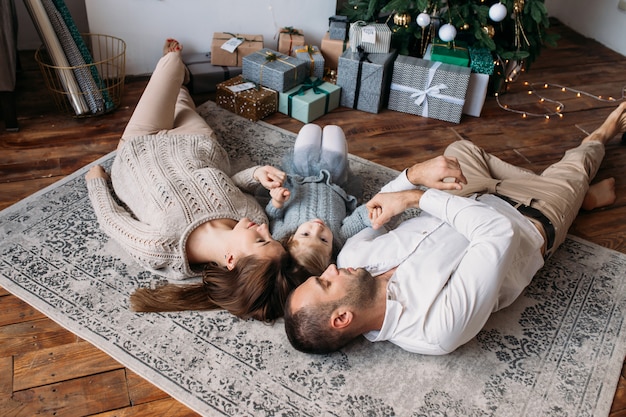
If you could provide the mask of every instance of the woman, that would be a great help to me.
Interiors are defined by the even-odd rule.
[[[124,203],[118,204],[107,184],[108,176],[101,166],[95,166],[85,175],[90,198],[102,229],[119,243],[141,264],[153,272],[171,279],[181,279],[203,275],[203,283],[187,285],[168,284],[154,289],[138,289],[131,297],[131,307],[137,311],[160,311],[214,309],[225,309],[240,317],[269,321],[282,316],[284,299],[294,286],[281,271],[282,266],[290,262],[282,245],[271,237],[263,209],[249,193],[261,183],[268,190],[282,185],[286,174],[270,166],[256,166],[231,175],[228,155],[218,143],[212,130],[195,110],[193,101],[183,84],[188,75],[181,58],[182,47],[175,39],[167,39],[164,52],[121,138],[111,170],[111,180],[115,196]]]

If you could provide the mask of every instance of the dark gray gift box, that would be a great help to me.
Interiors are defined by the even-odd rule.
[[[342,87],[341,106],[348,107],[372,113],[378,113],[387,103],[393,63],[398,51],[392,50],[388,53],[366,53],[352,52],[349,48],[339,58],[337,74],[337,85]]]
[[[336,15],[329,18],[329,39],[338,40],[345,40],[348,36],[349,25],[349,21],[347,16]]]
[[[242,67],[237,67],[219,66],[211,64],[211,52],[206,53],[192,53],[183,55],[183,61],[186,65],[190,74],[190,81],[189,88],[192,93],[206,93],[215,92],[217,84],[236,76],[242,74]]]
[[[392,80],[389,97],[388,109],[456,123],[460,122],[470,76],[471,68],[406,56],[399,56],[394,63]]]
[[[279,92],[283,92],[290,89],[303,82],[309,76],[310,68],[310,63],[306,61],[282,54],[269,48],[265,48],[258,51],[254,52],[244,57],[243,62],[242,74],[244,78]]]

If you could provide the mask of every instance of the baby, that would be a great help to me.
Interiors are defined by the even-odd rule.
[[[334,258],[346,239],[370,225],[367,211],[363,205],[356,210],[357,198],[343,190],[348,184],[349,173],[347,144],[344,133],[339,126],[329,125],[323,128],[314,124],[306,124],[300,131],[295,142],[291,160],[286,162],[284,167],[287,177],[282,187],[278,187],[270,191],[271,201],[267,204],[266,211],[270,220],[270,229],[274,239],[281,241],[290,253],[297,264],[295,273],[302,273],[303,278],[322,273]]]

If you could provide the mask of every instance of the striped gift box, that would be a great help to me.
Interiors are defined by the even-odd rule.
[[[352,52],[357,52],[357,47],[362,46],[366,53],[389,53],[391,46],[391,41],[392,33],[390,29],[386,24],[372,23],[366,23],[362,21],[358,21],[351,24],[349,33],[350,45]]]

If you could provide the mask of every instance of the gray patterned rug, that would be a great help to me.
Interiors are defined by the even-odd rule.
[[[82,179],[86,168],[0,213],[0,285],[203,415],[268,416],[608,416],[625,353],[625,289],[626,255],[571,237],[513,306],[494,315],[477,338],[448,356],[428,357],[407,353],[389,344],[362,341],[341,352],[326,356],[305,355],[290,349],[280,322],[273,326],[239,320],[224,312],[191,312],[171,314],[136,314],[128,311],[128,296],[134,288],[159,280],[139,268],[112,242],[99,231]],[[292,145],[293,135],[261,123],[254,124],[206,103],[199,110],[215,128],[232,158],[246,164],[254,162],[277,163],[280,155]],[[366,197],[397,173],[354,156],[350,167],[365,179]],[[109,166],[114,155],[108,155],[99,162]]]

